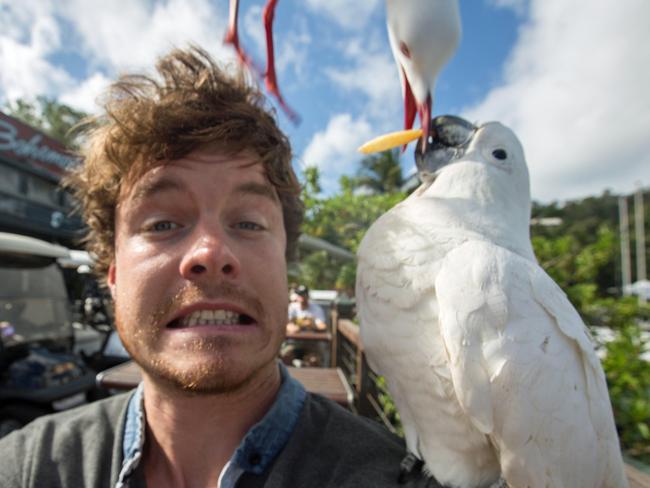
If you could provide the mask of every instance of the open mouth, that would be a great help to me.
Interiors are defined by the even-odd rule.
[[[166,327],[174,329],[188,328],[200,326],[232,326],[251,325],[256,323],[255,319],[248,315],[242,313],[238,313],[228,310],[198,310],[185,316],[176,319],[170,322]]]

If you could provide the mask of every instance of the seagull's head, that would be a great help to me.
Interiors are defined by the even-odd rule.
[[[411,130],[416,112],[420,118],[424,134],[428,134],[428,124],[430,120],[433,101],[433,94],[437,77],[443,67],[457,49],[461,36],[461,24],[457,0],[414,0],[406,2],[397,0],[387,0],[387,22],[390,45],[397,65],[402,84],[404,103],[404,127]],[[423,141],[423,148],[426,148],[426,141]]]

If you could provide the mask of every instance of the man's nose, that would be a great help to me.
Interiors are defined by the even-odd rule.
[[[180,264],[180,273],[186,279],[192,281],[196,280],[225,278],[233,279],[238,276],[241,268],[240,263],[232,249],[233,245],[224,230],[197,228],[190,247],[183,257]]]

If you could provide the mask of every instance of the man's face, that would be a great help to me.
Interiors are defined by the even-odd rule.
[[[309,296],[303,295],[298,295],[297,300],[300,305],[302,309],[307,309],[309,304],[308,297]]]
[[[184,158],[150,170],[121,197],[116,213],[116,256],[109,270],[108,281],[114,299],[117,329],[126,348],[152,381],[198,392],[211,393],[231,391],[269,368],[274,368],[286,321],[287,294],[285,251],[286,240],[281,207],[274,189],[265,176],[262,165],[249,156],[226,157],[214,152],[197,151]]]

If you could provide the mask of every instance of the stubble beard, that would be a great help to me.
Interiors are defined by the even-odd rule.
[[[165,351],[160,339],[167,324],[163,323],[163,319],[187,304],[216,297],[235,300],[253,313],[258,321],[264,336],[263,344],[273,339],[272,328],[282,324],[275,324],[272,317],[257,298],[227,282],[204,289],[189,283],[174,296],[164,301],[150,317],[139,320],[135,319],[133,324],[129,324],[130,319],[117,299],[115,303],[115,322],[124,346],[134,360],[154,382],[165,388],[194,395],[208,395],[233,393],[243,388],[254,379],[261,370],[268,366],[270,362],[275,363],[275,355],[265,360],[261,356],[256,363],[249,362],[253,367],[239,368],[236,361],[227,353],[238,345],[230,336],[216,336],[190,339],[183,344],[181,350]],[[272,350],[279,350],[283,334],[279,334],[278,342]],[[183,354],[189,360],[180,362],[174,356]],[[190,363],[191,356],[201,357],[203,360]]]

